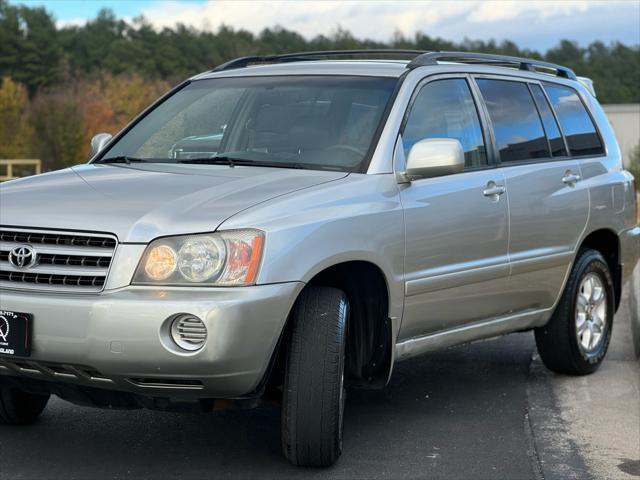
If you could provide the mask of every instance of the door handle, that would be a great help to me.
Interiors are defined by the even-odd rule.
[[[576,183],[581,179],[581,176],[577,174],[572,173],[571,171],[567,171],[562,179],[562,182],[568,185],[572,186]]]
[[[487,186],[483,191],[483,195],[487,197],[496,197],[502,195],[506,192],[506,188],[504,186],[495,184],[495,182],[490,182]]]

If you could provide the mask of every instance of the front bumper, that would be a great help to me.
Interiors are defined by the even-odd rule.
[[[0,309],[33,314],[32,355],[28,358],[0,356],[0,375],[118,390],[135,394],[183,399],[216,398],[238,398],[255,390],[265,374],[292,305],[304,284],[294,282],[279,284],[231,288],[182,288],[130,287],[97,295],[72,295],[0,290]],[[178,313],[188,313],[198,316],[207,325],[208,337],[205,346],[196,353],[185,352],[168,343],[161,333],[166,319]]]

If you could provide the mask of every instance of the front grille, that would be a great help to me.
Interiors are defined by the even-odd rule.
[[[29,244],[55,245],[86,247],[96,247],[114,249],[116,245],[116,241],[113,237],[95,236],[91,234],[82,233],[78,234],[61,234],[53,232],[44,232],[20,230],[10,230],[0,229],[0,242],[26,243]]]
[[[41,265],[63,265],[70,266],[93,267],[101,267],[108,268],[112,258],[108,256],[103,256],[99,257],[95,256],[80,256],[70,255],[48,254],[40,254],[38,262]]]
[[[43,285],[58,285],[78,287],[100,287],[104,286],[105,277],[95,276],[62,275],[35,273],[24,273],[0,271],[0,281],[27,283]]]
[[[117,242],[115,238],[104,234],[83,233],[62,233],[41,230],[0,227],[0,287],[19,289],[92,292],[98,292],[103,289]],[[14,249],[25,246],[31,247],[35,253],[35,263],[21,267],[11,262],[11,253]]]

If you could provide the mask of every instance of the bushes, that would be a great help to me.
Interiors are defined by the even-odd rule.
[[[630,158],[630,163],[627,169],[633,174],[636,179],[637,184],[638,184],[640,188],[640,144],[635,147],[631,153]]]
[[[114,134],[123,128],[138,114],[170,88],[169,84],[163,81],[149,80],[137,74],[126,74],[116,75],[104,74],[96,77],[92,80],[79,83],[77,87],[83,115],[84,137],[82,152],[83,158],[87,159],[90,139],[96,134],[104,132]]]
[[[638,208],[637,212],[638,216],[638,223],[640,226],[640,144],[635,147],[631,153],[629,166],[627,168],[634,176],[636,180],[636,185],[638,188],[638,196],[637,200],[638,204]]]
[[[149,81],[136,74],[109,75],[96,75],[90,80],[71,82],[67,85],[42,89],[29,101],[26,87],[5,76],[0,87],[0,158],[41,158],[44,171],[82,163],[87,160],[90,138],[97,133],[106,132],[114,134],[124,127],[130,120],[170,87],[164,81]]]
[[[0,158],[28,158],[34,155],[34,150],[32,146],[33,136],[33,130],[29,120],[29,101],[26,88],[8,77],[3,77],[0,81]]]
[[[31,114],[32,122],[36,135],[36,143],[44,169],[48,170],[77,164],[82,162],[83,126],[82,112],[78,98],[74,91],[60,88],[53,88],[45,91],[37,95],[31,105]]]

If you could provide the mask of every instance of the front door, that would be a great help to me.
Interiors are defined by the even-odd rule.
[[[398,341],[498,316],[505,313],[500,299],[506,293],[509,271],[508,254],[508,208],[507,195],[501,171],[489,165],[485,140],[472,90],[467,77],[432,78],[423,85],[413,102],[406,124],[401,134],[405,157],[413,144],[425,138],[453,138],[460,141],[465,152],[466,168],[462,173],[436,178],[417,180],[401,186],[401,197],[405,213],[406,238],[405,281],[405,309]]]

